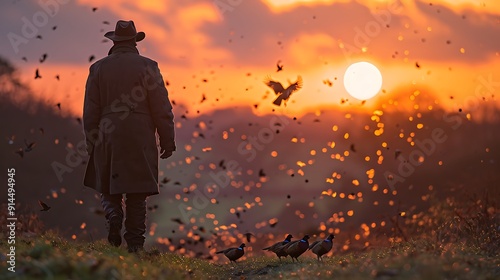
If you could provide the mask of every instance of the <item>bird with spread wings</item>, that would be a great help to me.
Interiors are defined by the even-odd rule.
[[[280,106],[282,102],[283,101],[287,101],[292,93],[302,88],[302,77],[298,75],[297,81],[294,83],[289,82],[290,85],[285,89],[281,83],[273,80],[269,77],[267,77],[265,81],[264,81],[266,85],[272,88],[276,95],[280,95],[274,100],[273,104]]]

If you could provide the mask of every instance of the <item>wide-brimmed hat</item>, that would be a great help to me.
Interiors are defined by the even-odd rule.
[[[112,40],[113,41],[122,41],[129,40],[135,38],[137,42],[142,40],[146,37],[144,32],[137,32],[133,21],[131,20],[129,21],[119,20],[116,24],[115,30],[107,32],[104,36]]]

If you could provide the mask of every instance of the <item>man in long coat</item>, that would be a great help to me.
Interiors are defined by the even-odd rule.
[[[136,31],[133,21],[120,21],[116,25],[115,31],[108,32],[104,35],[114,43],[107,56],[91,65],[86,87],[83,114],[83,123],[88,152],[90,156],[83,184],[101,193],[101,201],[109,227],[108,240],[114,246],[120,246],[122,241],[121,233],[124,216],[122,197],[125,195],[125,237],[130,253],[143,249],[146,226],[146,197],[159,193],[158,182],[158,156],[164,159],[170,157],[175,150],[174,127],[172,108],[164,82],[156,62],[140,55],[136,47],[136,42],[144,39],[145,33]]]

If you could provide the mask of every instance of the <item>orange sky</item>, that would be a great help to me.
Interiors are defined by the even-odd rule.
[[[271,90],[262,82],[268,74],[285,84],[287,80],[295,81],[299,74],[303,77],[305,87],[292,96],[286,107],[277,108],[282,113],[302,113],[331,105],[352,109],[356,107],[372,109],[376,105],[392,97],[401,89],[424,89],[435,94],[440,104],[451,110],[469,105],[480,99],[499,105],[498,97],[493,97],[500,87],[499,61],[500,57],[500,1],[454,1],[448,0],[430,1],[403,1],[291,0],[239,0],[143,1],[111,0],[106,2],[94,0],[47,0],[45,6],[29,1],[2,1],[0,29],[5,39],[15,34],[25,38],[24,42],[13,46],[11,39],[1,40],[0,56],[6,57],[19,68],[22,78],[29,83],[37,94],[50,102],[62,102],[70,113],[80,114],[90,55],[100,58],[106,55],[112,42],[102,43],[104,33],[113,29],[117,19],[133,19],[138,29],[146,32],[146,39],[138,45],[140,53],[158,61],[164,77],[168,82],[171,99],[191,110],[207,111],[230,106],[251,106],[259,103],[256,113],[267,113],[273,108],[271,95],[263,99]],[[382,72],[384,93],[380,94],[361,107],[359,102],[348,96],[342,84],[343,72],[352,62],[368,61],[376,65]],[[41,40],[22,33],[26,21],[36,24],[36,33],[43,36]],[[279,59],[284,65],[284,71],[276,73],[276,63]],[[40,69],[41,79],[33,80],[36,67]],[[49,54],[47,60],[41,64],[38,60],[43,53]],[[342,98],[351,100],[351,105],[340,105]],[[324,80],[330,80],[334,85],[328,86]],[[208,98],[200,105],[203,94]]]

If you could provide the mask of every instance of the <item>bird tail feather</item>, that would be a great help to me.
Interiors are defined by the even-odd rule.
[[[278,96],[274,101],[273,104],[278,105],[276,106],[280,106],[282,102],[283,98],[282,99],[282,95]]]

